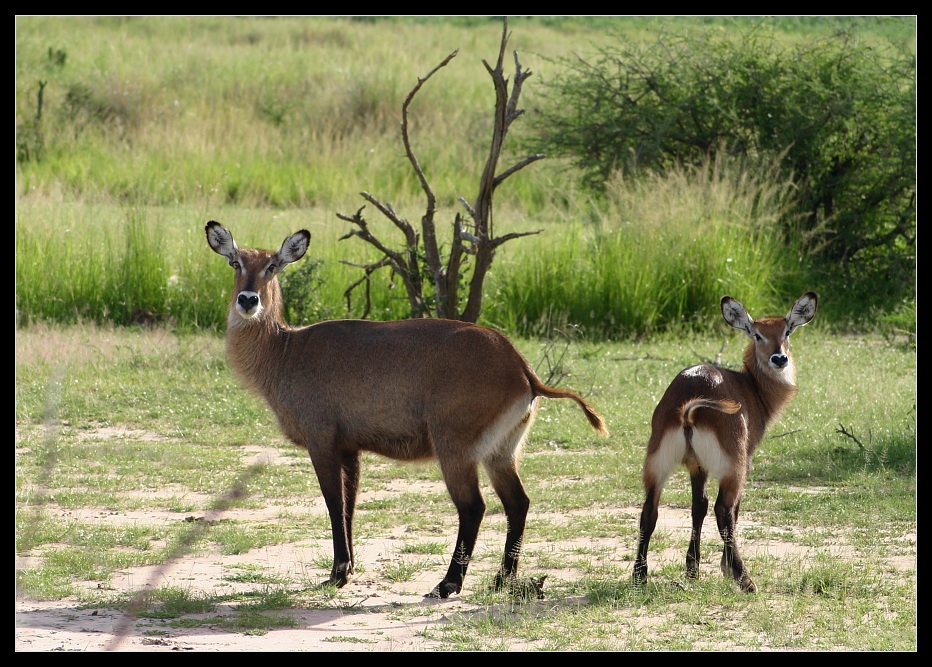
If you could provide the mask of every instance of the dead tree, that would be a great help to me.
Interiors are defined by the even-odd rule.
[[[507,18],[505,18],[496,66],[492,68],[487,61],[482,60],[493,81],[496,97],[494,126],[488,158],[479,183],[478,193],[473,203],[459,196],[466,213],[456,212],[453,222],[453,235],[447,258],[442,255],[436,232],[436,197],[411,146],[408,122],[408,111],[416,95],[431,77],[454,58],[458,51],[454,51],[417,83],[407,96],[402,107],[401,135],[407,158],[418,178],[426,198],[426,207],[419,231],[392,208],[367,192],[360,193],[363,198],[389,219],[404,236],[404,244],[399,251],[374,235],[363,216],[364,205],[352,215],[336,214],[355,226],[341,240],[355,236],[369,243],[382,254],[380,259],[364,265],[358,265],[366,274],[345,291],[348,302],[354,289],[365,284],[366,296],[363,318],[369,313],[369,278],[374,271],[387,267],[400,278],[406,290],[412,317],[432,317],[477,322],[482,306],[482,287],[498,247],[510,240],[538,233],[542,230],[495,235],[493,221],[493,198],[496,190],[506,179],[526,166],[547,156],[543,154],[531,154],[504,171],[496,172],[507,133],[512,123],[525,112],[517,107],[522,85],[532,72],[522,70],[516,51],[514,82],[509,95],[508,80],[502,71],[508,37]],[[459,282],[472,257],[472,271],[467,298],[462,302]],[[434,294],[425,293],[425,285],[433,285]]]

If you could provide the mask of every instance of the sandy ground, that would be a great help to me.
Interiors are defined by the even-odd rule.
[[[273,629],[262,635],[239,634],[216,626],[172,628],[167,623],[152,619],[134,619],[132,615],[106,608],[85,607],[72,601],[44,603],[16,600],[16,651],[430,651],[436,644],[424,638],[421,633],[433,626],[451,622],[451,616],[478,608],[457,598],[443,601],[424,598],[424,589],[437,574],[429,573],[418,579],[387,590],[366,576],[358,577],[339,593],[341,604],[335,609],[289,609],[286,614],[296,620],[296,627]],[[215,557],[187,557],[173,567],[157,572],[157,568],[140,568],[114,580],[114,586],[130,588],[137,581],[151,582],[154,574],[161,585],[196,586],[207,591],[224,585],[222,579],[230,564]],[[251,560],[276,568],[294,561],[296,548],[292,545],[279,548],[263,549],[261,556],[253,554]],[[220,607],[208,616],[215,617],[233,613],[232,608]],[[364,560],[376,556],[367,549],[359,553]],[[404,619],[399,618],[398,605],[405,607]]]
[[[494,606],[469,603],[470,593],[490,581],[500,559],[505,530],[503,517],[487,516],[481,528],[475,557],[466,578],[463,594],[443,601],[425,598],[443,576],[450,556],[421,556],[400,552],[406,541],[403,526],[384,538],[356,541],[356,559],[359,570],[349,584],[318,604],[314,602],[278,612],[295,620],[294,627],[274,628],[258,635],[226,630],[220,621],[194,627],[174,627],[169,620],[142,617],[129,609],[85,605],[76,598],[53,601],[34,601],[15,594],[15,651],[73,651],[96,652],[235,651],[300,651],[395,652],[431,651],[442,647],[435,638],[442,627],[474,616],[501,612]],[[301,590],[319,583],[329,574],[330,539],[303,541],[258,549],[236,556],[218,552],[182,555],[165,565],[129,569],[112,577],[102,592],[97,582],[87,582],[87,588],[106,595],[141,594],[159,588],[173,588],[215,596],[258,589],[262,584],[244,582],[232,575],[259,571],[268,580],[289,582]],[[602,553],[616,563],[616,554],[630,554],[634,546],[609,540],[581,540],[577,543],[544,544],[532,542],[535,520],[572,521],[574,517],[533,514],[533,500],[524,553],[555,554],[554,562],[572,561],[560,555],[578,548]],[[651,569],[670,563],[683,564],[690,527],[689,508],[661,506],[656,535],[668,530],[676,544],[669,549],[650,549]],[[176,513],[153,511],[124,512],[90,509],[59,511],[63,518],[90,522],[158,524],[183,520],[210,521],[210,513],[182,518]],[[769,538],[739,538],[743,555],[812,558],[811,549]],[[546,569],[545,598],[524,603],[538,605],[586,605],[584,598],[551,600],[546,596],[548,584],[578,580],[580,571]],[[260,509],[237,509],[224,512],[222,518],[261,522],[273,521],[284,508],[268,507]],[[386,575],[401,559],[423,565],[412,578],[394,582]],[[715,517],[708,517],[704,526],[705,560],[714,559]],[[186,614],[184,619],[217,619],[238,614],[234,607],[222,605],[202,617]],[[451,506],[446,534],[437,534],[437,541],[451,541],[455,533],[455,512]],[[915,574],[916,558],[913,552],[894,565]],[[309,498],[305,510],[325,514],[323,500]],[[853,551],[842,545],[829,548],[835,557],[853,557]],[[743,533],[755,525],[752,515],[744,515],[738,529]],[[276,450],[256,447],[256,455],[274,460]],[[382,493],[410,492],[401,480]],[[619,508],[636,523],[639,508]],[[759,527],[749,535],[776,535],[780,532]],[[715,566],[709,566],[699,576],[720,576]],[[29,558],[16,557],[16,568],[29,567]]]
[[[415,578],[402,582],[387,582],[379,576],[378,562],[397,557],[398,540],[389,540],[357,546],[357,561],[368,564],[329,602],[335,609],[287,609],[286,614],[296,620],[296,627],[272,629],[261,635],[238,634],[217,626],[174,628],[157,619],[136,618],[131,614],[104,607],[88,607],[73,600],[42,602],[16,598],[16,651],[381,651],[429,651],[441,645],[425,636],[431,630],[475,613],[487,613],[487,607],[465,602],[462,595],[442,601],[425,597],[443,575],[446,557],[432,557],[437,565],[420,572]],[[304,564],[310,556],[329,548],[329,544],[312,542],[264,548],[241,556],[186,556],[169,566],[136,568],[112,579],[114,590],[139,591],[161,586],[221,592],[238,587],[223,578],[243,563],[261,567],[265,574],[299,581],[307,575],[301,569],[313,569],[313,579],[321,579],[320,568]],[[488,580],[485,568],[473,567],[467,576],[464,590]],[[204,617],[216,617],[235,613],[232,607],[220,607]]]
[[[446,557],[431,556],[433,564],[405,582],[388,582],[382,577],[380,564],[399,558],[400,539],[363,542],[357,548],[357,561],[365,564],[359,573],[322,609],[297,608],[285,610],[296,622],[295,627],[271,629],[264,634],[252,635],[232,632],[216,624],[187,628],[171,627],[166,620],[135,617],[132,613],[105,607],[87,607],[74,599],[40,603],[18,597],[15,602],[15,647],[17,651],[163,652],[168,651],[431,651],[441,645],[429,637],[439,627],[479,613],[489,613],[488,607],[472,604],[457,596],[443,601],[424,598],[444,573]],[[230,582],[229,574],[245,564],[289,581],[318,581],[325,574],[315,562],[329,552],[329,543],[310,541],[265,548],[236,556],[213,553],[200,556],[187,555],[166,566],[134,568],[114,577],[110,583],[114,591],[146,591],[162,586],[216,593],[230,592],[244,585]],[[687,540],[690,522],[687,508],[662,508],[658,530],[668,529]],[[802,549],[797,545],[749,540],[742,545],[745,557],[765,553],[781,557]],[[683,558],[683,548],[651,552],[651,566],[657,567],[666,561],[679,563]],[[488,580],[490,565],[474,564],[467,576],[464,590]],[[502,538],[501,526],[487,520],[482,530],[489,549]],[[578,577],[578,572],[548,571],[548,580]],[[232,607],[221,607],[203,617],[215,618],[236,613]],[[560,599],[558,604],[585,604],[585,600]],[[133,516],[109,516],[106,520],[132,520]],[[528,549],[543,549],[547,545],[529,543]],[[915,567],[914,559],[904,560],[903,567]],[[555,604],[547,599],[527,604]],[[613,549],[608,542],[598,548]],[[704,576],[719,576],[708,571]]]

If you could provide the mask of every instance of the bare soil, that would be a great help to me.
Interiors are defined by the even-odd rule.
[[[404,535],[403,528],[381,539],[357,540],[356,558],[362,570],[322,608],[294,608],[282,613],[294,619],[295,627],[274,628],[257,635],[227,630],[218,622],[192,627],[173,627],[166,620],[138,617],[130,611],[104,606],[87,606],[75,598],[52,601],[24,599],[17,590],[15,601],[15,651],[150,652],[183,651],[345,651],[353,652],[430,651],[442,648],[432,631],[478,614],[491,614],[488,606],[470,603],[468,594],[441,600],[424,598],[445,573],[448,556],[424,556],[431,563],[406,581],[388,581],[383,570],[403,559],[414,562],[421,556],[400,553]],[[237,556],[216,552],[183,555],[169,564],[128,569],[109,580],[107,594],[138,593],[166,586],[213,595],[256,589],[256,584],[242,583],[229,576],[250,565],[265,576],[291,582],[320,582],[328,573],[320,564],[330,559],[330,540],[309,540],[258,549]],[[465,579],[464,594],[490,580],[499,559],[504,537],[504,520],[490,515],[483,523],[477,545],[477,555]],[[689,508],[662,506],[657,530],[678,536],[675,547],[650,552],[652,570],[666,563],[683,563],[690,527]],[[178,513],[150,511],[120,513],[105,510],[61,511],[62,516],[87,522],[137,522],[152,525],[181,521]],[[530,515],[525,552],[564,552],[577,547],[629,554],[633,546],[609,540],[586,540],[584,544],[544,544],[533,541],[533,522],[547,517],[539,513]],[[812,549],[768,539],[740,539],[745,557],[766,554],[779,558],[791,556],[812,557]],[[273,521],[283,508],[269,507],[255,510],[238,509],[225,512],[222,517],[239,521]],[[580,572],[548,569],[543,593],[553,581],[575,581]],[[237,614],[234,606],[221,606],[203,617],[213,619]],[[451,541],[455,533],[455,513],[451,504],[448,534],[437,536],[438,541]],[[527,604],[587,604],[585,599],[561,599],[556,603],[545,598]],[[306,511],[325,513],[322,500],[307,498]],[[899,565],[906,571],[915,569],[915,555],[907,555]],[[830,548],[836,557],[855,557],[841,544]],[[704,526],[706,545],[714,538],[714,518]],[[404,492],[406,482],[399,480],[386,493]],[[256,448],[257,456],[276,458],[276,451]],[[639,507],[621,509],[637,522]],[[742,516],[742,526],[754,526],[753,516]],[[710,566],[700,576],[722,576]],[[217,516],[203,515],[184,519],[213,520]],[[28,565],[28,559],[17,558],[17,568]],[[98,582],[86,582],[87,589],[99,589]],[[424,492],[424,482],[420,482],[412,492]],[[562,515],[549,520],[573,520]],[[375,496],[361,495],[361,502]],[[751,531],[771,535],[775,531]]]
[[[398,555],[401,539],[362,541],[357,547],[357,559],[365,569],[337,593],[334,609],[289,609],[286,613],[298,622],[295,628],[275,628],[262,635],[240,634],[216,626],[175,628],[157,620],[141,618],[111,608],[86,606],[73,599],[40,602],[16,597],[16,651],[431,651],[441,644],[424,637],[424,632],[483,611],[487,608],[464,601],[464,594],[441,601],[425,597],[446,571],[446,557],[432,557],[437,564],[405,582],[387,582],[380,575],[379,564],[392,559],[412,557]],[[266,576],[295,580],[322,578],[322,569],[307,562],[329,552],[331,544],[314,540],[268,547],[237,556],[219,554],[187,555],[168,565],[132,568],[111,579],[113,591],[136,592],[164,586],[216,594],[242,587],[224,578],[244,564],[259,566]],[[684,510],[663,510],[660,522],[688,536],[689,516]],[[467,576],[463,592],[488,580],[490,557],[473,563]],[[503,539],[502,527],[485,520],[480,540],[491,550]],[[96,518],[102,521],[138,520],[153,521],[155,513],[114,515],[102,513]],[[260,520],[274,515],[274,511],[235,510],[236,520]],[[548,571],[544,587],[557,578],[579,576],[574,572]],[[234,607],[221,607],[205,616],[215,617],[235,613]],[[652,554],[652,564],[660,564],[663,554]],[[560,604],[586,604],[581,600],[560,600]],[[177,521],[179,516],[166,514],[165,521]],[[547,548],[530,542],[526,549]],[[790,546],[769,545],[767,549],[782,549]],[[614,548],[609,541],[601,546]]]

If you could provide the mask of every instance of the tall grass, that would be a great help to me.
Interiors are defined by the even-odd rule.
[[[490,305],[486,316],[508,328],[531,336],[537,327],[558,322],[579,325],[596,336],[635,337],[684,328],[706,327],[722,294],[731,294],[758,310],[782,309],[788,295],[806,291],[798,264],[787,249],[791,240],[779,222],[792,196],[792,183],[774,179],[775,170],[755,168],[722,157],[697,169],[675,168],[666,175],[627,179],[617,175],[610,184],[604,208],[586,224],[567,224],[563,232],[523,244],[501,279],[500,290]]]
[[[142,196],[148,205],[167,205],[211,195],[215,205],[330,207],[334,201],[349,206],[362,188],[397,201],[421,197],[418,183],[404,163],[398,142],[401,103],[416,82],[454,50],[458,54],[418,95],[410,113],[415,147],[441,198],[449,203],[464,195],[470,199],[487,153],[494,94],[483,61],[495,62],[502,28],[499,17],[399,18],[392,20],[356,20],[352,17],[143,17],[17,16],[15,34],[15,109],[17,128],[25,131],[36,116],[39,82],[44,82],[41,157],[20,164],[23,192],[33,197],[58,190],[82,199],[100,193],[121,199]],[[584,58],[609,41],[647,39],[660,24],[720,23],[733,28],[756,18],[620,17],[511,17],[506,65],[512,67],[512,50],[531,74],[520,99],[527,114],[511,130],[518,135],[532,122],[543,84],[557,75],[558,58],[574,54]],[[507,196],[530,211],[549,194],[559,197],[563,187],[550,188],[547,181],[572,182],[560,170],[532,169],[521,180],[531,179],[534,189],[516,188]],[[787,39],[836,30],[846,23],[830,17],[819,21],[776,21],[778,33]],[[910,35],[909,24],[863,18],[863,32],[898,29]]]
[[[456,49],[458,55],[419,92],[410,110],[412,146],[437,196],[437,219],[443,224],[463,209],[457,199],[473,200],[487,155],[495,93],[482,61],[495,61],[502,32],[496,17],[382,17],[89,17],[17,16],[15,96],[17,135],[15,250],[17,314],[20,322],[93,320],[130,324],[139,310],[154,312],[184,328],[222,328],[229,281],[226,267],[205,246],[202,225],[211,218],[229,226],[241,243],[274,249],[294,230],[308,227],[314,236],[306,267],[292,267],[283,278],[301,297],[295,320],[358,315],[361,293],[348,306],[343,291],[362,274],[342,261],[362,263],[378,259],[363,242],[338,240],[349,228],[335,214],[356,212],[367,191],[416,224],[425,209],[424,193],[402,150],[398,129],[402,102],[418,80]],[[496,191],[496,232],[544,230],[501,247],[486,283],[484,321],[526,334],[560,322],[579,325],[595,336],[627,337],[704,324],[726,290],[755,310],[779,306],[807,289],[833,293],[823,301],[820,322],[858,330],[879,317],[911,332],[915,327],[915,304],[891,305],[892,315],[863,312],[862,299],[795,253],[791,231],[774,224],[788,191],[766,170],[740,165],[708,165],[703,172],[672,172],[664,178],[610,183],[605,199],[584,195],[573,168],[549,158],[516,173]],[[514,152],[533,117],[540,83],[555,75],[559,56],[588,54],[608,40],[645,38],[659,22],[690,21],[685,17],[512,17],[508,47],[531,73],[520,98],[526,114],[513,125],[502,159],[506,167],[525,156]],[[371,318],[405,317],[405,300],[386,272],[373,276]],[[786,38],[839,27],[837,21],[783,21]],[[366,218],[387,244],[398,246],[399,234],[370,207]],[[898,23],[878,20],[876,30],[896,30]]]
[[[444,22],[383,24],[328,17],[265,18],[261,17],[18,17],[17,22],[17,118],[20,124],[34,115],[37,82],[45,79],[44,159],[23,165],[24,191],[37,194],[56,187],[76,197],[94,194],[87,186],[98,183],[114,196],[145,192],[149,204],[165,205],[211,194],[216,204],[311,207],[353,198],[362,188],[397,200],[420,196],[420,187],[401,155],[398,134],[402,101],[417,81],[456,49],[459,55],[420,92],[411,111],[412,134],[429,176],[445,190],[448,202],[470,193],[485,161],[495,92],[481,60],[495,61],[501,32],[499,20],[488,20],[481,28],[465,29]],[[515,31],[509,47],[519,52],[523,65],[541,77],[542,55],[557,55],[606,37],[605,32],[577,33],[538,25]],[[529,83],[523,100],[532,105],[535,92]]]
[[[625,338],[718,324],[715,308],[723,293],[733,294],[755,312],[784,307],[787,295],[806,290],[787,250],[787,237],[777,226],[791,186],[754,174],[745,165],[720,161],[695,170],[679,169],[664,177],[613,181],[603,209],[587,220],[567,219],[542,224],[542,233],[504,245],[488,283],[483,322],[524,335],[536,335],[553,324],[575,325],[592,337]],[[229,284],[228,267],[210,252],[204,239],[202,214],[181,208],[126,206],[117,210],[87,209],[95,219],[64,223],[65,235],[53,232],[63,221],[39,223],[44,208],[28,204],[17,209],[17,306],[23,321],[84,319],[129,324],[141,309],[165,315],[182,328],[223,328]],[[233,209],[229,219],[220,217],[241,244],[276,249],[288,233],[305,226],[313,231],[310,258],[282,275],[293,324],[329,317],[357,316],[361,311],[361,291],[349,305],[343,292],[362,272],[344,262],[362,263],[373,258],[366,244],[340,239],[346,223],[315,220],[321,214],[292,210],[287,214]],[[393,288],[385,271],[371,278],[372,317],[386,319],[406,316],[406,302],[400,286]],[[386,222],[373,221],[373,229],[389,238],[392,231]],[[114,225],[100,225],[96,217],[118,219]],[[533,226],[528,220],[517,220],[518,229]]]

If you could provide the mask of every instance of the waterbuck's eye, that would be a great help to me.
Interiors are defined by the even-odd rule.
[[[235,270],[239,271],[241,267],[239,262],[234,260],[229,262],[230,266]]]
[[[760,334],[756,333],[755,332],[754,337],[756,342],[761,342],[764,340],[762,336]]]

